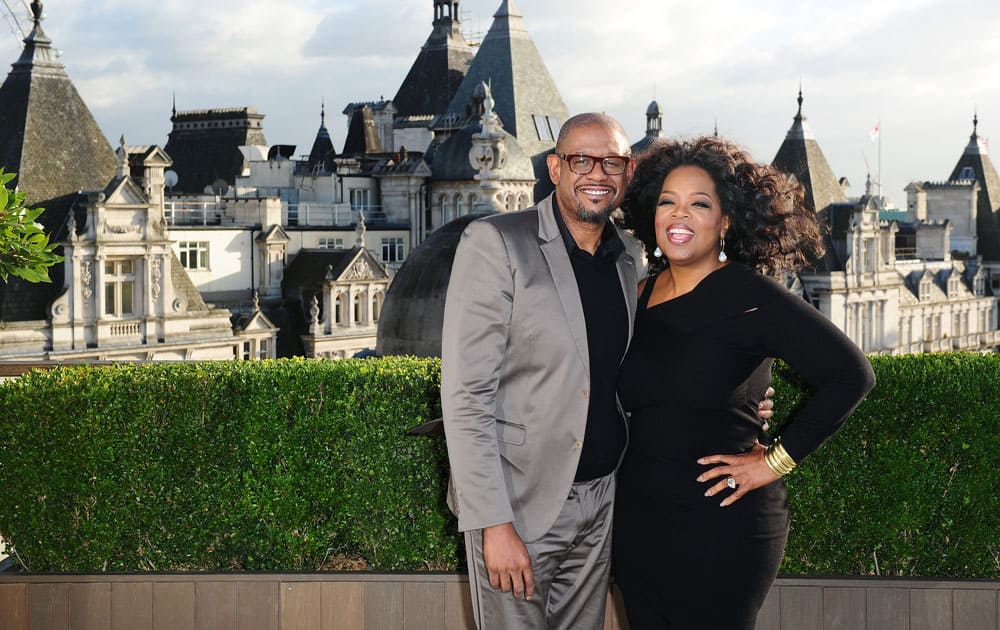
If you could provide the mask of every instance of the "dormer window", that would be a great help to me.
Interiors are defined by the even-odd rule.
[[[974,169],[970,166],[966,166],[961,169],[959,176],[959,180],[968,180],[975,181],[976,177]]]

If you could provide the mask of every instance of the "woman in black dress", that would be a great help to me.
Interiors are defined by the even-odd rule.
[[[788,530],[787,498],[782,478],[837,429],[875,383],[871,367],[862,352],[823,315],[769,276],[800,268],[824,252],[815,214],[804,208],[802,187],[769,166],[756,164],[740,148],[716,137],[691,141],[659,143],[642,155],[623,207],[626,223],[644,243],[654,273],[641,286],[635,333],[620,370],[619,395],[630,416],[630,444],[619,473],[614,530],[614,568],[632,630],[659,629],[751,630],[781,562]],[[811,396],[777,438],[771,441],[755,411],[769,383],[772,357],[786,361],[810,386]]]

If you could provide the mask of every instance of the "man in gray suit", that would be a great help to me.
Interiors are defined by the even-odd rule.
[[[468,225],[456,253],[446,301],[442,353],[442,407],[452,475],[449,502],[466,537],[474,612],[479,628],[603,628],[608,581],[614,474],[627,442],[627,429],[616,400],[617,370],[628,346],[636,303],[636,286],[643,273],[640,243],[608,221],[610,213],[618,206],[634,169],[627,137],[619,122],[602,114],[580,114],[565,122],[547,166],[556,191],[532,209],[480,219]]]

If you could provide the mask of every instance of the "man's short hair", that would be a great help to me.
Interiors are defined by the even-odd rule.
[[[604,127],[619,134],[625,143],[626,151],[626,155],[630,152],[628,142],[628,137],[622,125],[614,118],[606,114],[594,112],[588,112],[575,115],[571,117],[563,123],[559,132],[556,144],[556,152],[562,152],[562,146],[572,131],[578,127],[595,126],[599,125]]]

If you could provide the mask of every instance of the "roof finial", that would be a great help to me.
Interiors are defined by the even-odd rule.
[[[321,127],[325,127],[325,99],[321,98]]]
[[[715,119],[714,128],[714,137],[716,137],[716,139],[719,135],[718,130],[717,118]]]
[[[42,1],[41,3],[39,0],[33,0],[30,6],[32,13],[34,22],[37,27],[44,18]]]
[[[978,114],[977,107],[975,107],[974,109],[974,113],[973,124],[974,122],[973,136],[977,136],[978,118]]]
[[[176,92],[172,92],[172,118],[176,118],[177,113],[176,104]]]
[[[797,102],[798,102],[798,111],[796,116],[797,120],[802,118],[802,112],[803,96],[801,80],[799,86]]]

